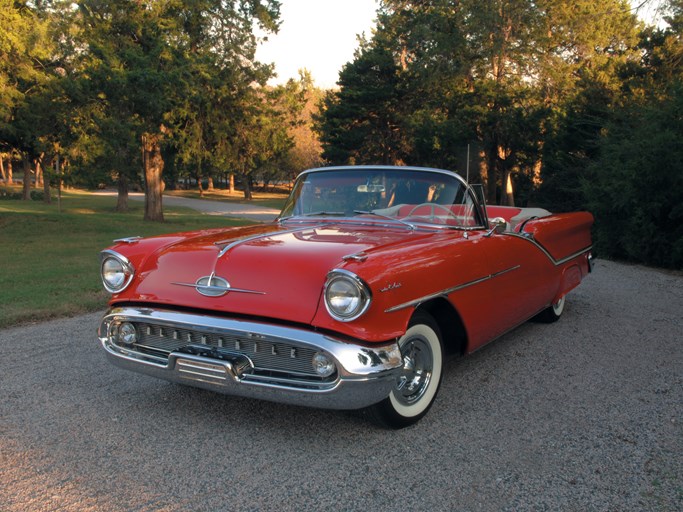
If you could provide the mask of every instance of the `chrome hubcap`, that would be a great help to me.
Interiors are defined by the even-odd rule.
[[[404,405],[411,405],[420,399],[424,394],[431,380],[433,368],[433,357],[431,349],[427,341],[420,337],[408,339],[402,346],[401,349],[404,361],[402,372],[397,381],[394,395],[397,400]]]

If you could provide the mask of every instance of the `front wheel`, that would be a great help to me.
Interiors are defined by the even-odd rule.
[[[443,354],[440,331],[437,324],[429,314],[419,313],[412,320],[408,329],[398,342],[404,361],[403,368],[389,396],[381,402],[371,407],[371,413],[382,424],[395,429],[403,428],[419,421],[428,411],[435,399],[441,383],[443,364]]]

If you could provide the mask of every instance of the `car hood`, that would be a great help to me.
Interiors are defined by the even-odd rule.
[[[147,254],[144,260],[135,262],[133,257],[128,257],[136,268],[135,278],[127,290],[113,297],[113,302],[146,302],[253,316],[262,316],[303,323],[311,323],[318,308],[327,273],[333,269],[345,266],[347,260],[356,261],[371,252],[388,251],[414,237],[425,237],[400,228],[393,229],[337,224],[310,224],[291,227],[273,224],[242,229],[190,233],[174,238]],[[135,245],[112,248],[125,256],[136,251]],[[139,246],[137,253],[144,253]]]

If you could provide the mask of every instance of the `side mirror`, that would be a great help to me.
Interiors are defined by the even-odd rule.
[[[491,228],[489,232],[484,236],[489,237],[495,234],[500,234],[504,233],[507,229],[507,223],[505,219],[501,217],[496,217],[489,222]]]

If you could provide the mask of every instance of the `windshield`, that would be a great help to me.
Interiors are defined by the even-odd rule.
[[[436,171],[395,168],[351,168],[347,169],[318,170],[301,175],[295,184],[292,192],[280,216],[280,220],[294,217],[331,216],[340,217],[375,216],[399,222],[410,226],[424,224],[467,228],[480,227],[482,223],[471,194],[464,182],[452,175]]]

